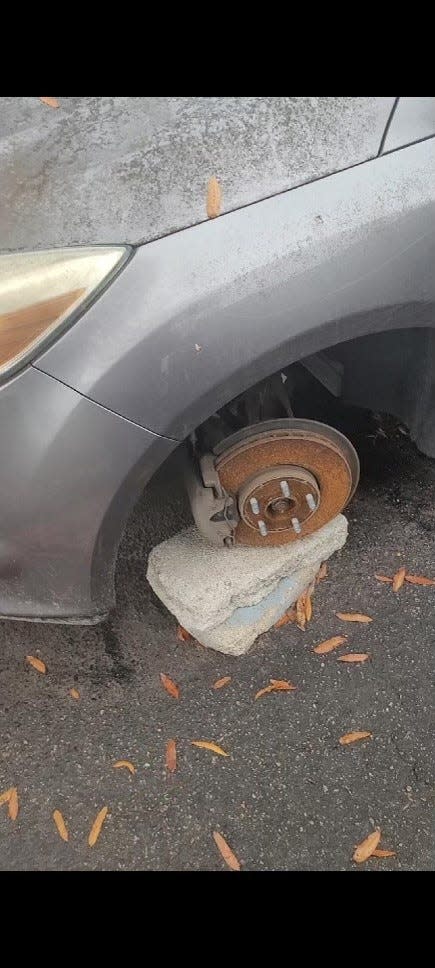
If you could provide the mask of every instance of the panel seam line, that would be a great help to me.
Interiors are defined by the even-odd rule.
[[[171,437],[154,431],[149,428],[142,425],[105,405],[100,403],[64,381],[42,369],[32,362],[31,367],[51,380],[65,387],[75,393],[80,397],[84,399],[103,410],[115,416],[129,424],[134,426],[150,434],[158,439],[161,439],[176,443],[181,443],[180,439]]]

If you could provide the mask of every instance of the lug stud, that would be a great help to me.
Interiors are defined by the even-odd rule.
[[[264,521],[263,520],[259,520],[258,522],[258,526],[260,533],[263,537],[266,537],[268,533],[268,530],[266,525]]]
[[[285,498],[290,498],[290,489],[287,481],[283,479],[280,483],[281,492]]]
[[[256,498],[252,497],[251,499],[250,497],[250,504],[252,511],[257,516],[260,512],[259,504]]]
[[[291,520],[292,525],[295,532],[299,534],[300,532],[301,534],[301,526],[298,518],[294,516]]]
[[[307,493],[306,496],[306,501],[311,511],[315,511],[317,507],[317,505],[314,497],[311,493]]]

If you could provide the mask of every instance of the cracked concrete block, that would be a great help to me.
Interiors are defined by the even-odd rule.
[[[344,545],[347,535],[347,519],[340,514],[316,533],[300,541],[274,548],[259,548],[239,547],[231,549],[213,547],[193,527],[165,541],[153,549],[149,557],[147,577],[154,591],[181,625],[204,645],[227,654],[240,655],[246,653],[258,635],[270,629],[312,581],[321,563]]]

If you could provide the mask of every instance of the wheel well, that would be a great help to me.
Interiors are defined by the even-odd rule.
[[[300,382],[297,409],[303,409],[305,416],[325,420],[352,437],[352,425],[356,417],[354,406],[392,414],[409,428],[411,437],[423,453],[435,458],[435,330],[430,328],[411,328],[389,330],[330,345],[322,350],[322,355],[341,372],[340,395],[335,395],[313,372],[305,363],[314,357],[304,357],[270,374],[269,380],[274,376],[291,372]],[[156,514],[166,537],[178,530],[181,524],[187,527],[190,517],[187,499],[175,482],[181,475],[182,455],[188,436],[152,477],[146,487],[146,496],[141,497],[130,515],[126,532],[120,548],[117,564],[127,558],[131,569],[131,534],[141,521],[142,507],[148,521]],[[161,508],[159,480],[174,480],[174,495],[170,514]],[[153,543],[154,528],[140,544],[140,552],[136,555],[138,575],[137,580],[143,581],[143,555]],[[266,380],[233,398],[225,407],[241,403],[247,393],[257,392],[259,387],[264,387]],[[221,414],[223,407],[196,428],[194,436],[200,435]],[[347,415],[347,424],[343,425],[343,402],[352,406]],[[149,503],[150,494],[152,499],[151,511]]]
[[[374,333],[331,345],[317,353],[309,355],[278,369],[231,400],[204,421],[193,433],[202,447],[214,447],[223,437],[245,425],[274,417],[295,415],[320,419],[334,423],[341,411],[338,400],[350,405],[391,414],[405,423],[418,447],[429,456],[435,457],[435,330],[431,328],[409,328]]]

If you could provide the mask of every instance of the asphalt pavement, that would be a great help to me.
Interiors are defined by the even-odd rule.
[[[234,659],[177,640],[174,621],[148,587],[144,575],[149,548],[190,520],[174,461],[167,464],[147,489],[131,521],[120,551],[117,576],[118,604],[109,621],[99,627],[81,628],[0,622],[1,684],[0,792],[17,786],[21,810],[15,823],[7,815],[7,805],[0,806],[0,870],[114,870],[217,871],[226,869],[213,840],[214,830],[224,835],[246,871],[344,871],[434,870],[434,825],[433,652],[435,636],[435,588],[406,584],[397,594],[374,578],[375,573],[391,575],[403,565],[413,574],[435,576],[435,462],[423,457],[394,424],[379,434],[370,422],[360,433],[358,444],[362,459],[362,483],[348,512],[350,531],[347,546],[330,562],[328,578],[317,587],[312,620],[305,633],[290,625],[264,635],[247,657]],[[371,653],[363,666],[338,663],[336,653],[319,657],[311,651],[317,642],[347,632],[352,650]],[[354,847],[377,826],[383,831],[381,845],[397,852],[392,859],[372,859],[358,866],[351,861]],[[292,680],[298,690],[253,697],[271,678]],[[360,611],[373,617],[371,625],[346,625],[336,619],[335,611]],[[106,805],[109,811],[96,846],[88,847],[87,838],[97,812]],[[176,738],[179,767],[170,775],[164,766],[167,740]],[[337,739],[351,730],[370,730],[372,739],[342,747]],[[61,811],[69,828],[69,842],[62,842],[51,819],[54,808]],[[197,738],[216,742],[232,755],[225,758],[191,745]],[[180,685],[180,699],[171,698],[162,688],[159,676],[163,671]],[[42,658],[49,669],[44,676],[25,663],[27,653]],[[136,766],[136,774],[112,768],[114,761],[127,759]],[[214,680],[229,675],[232,681],[221,690],[212,690]],[[71,687],[81,692],[78,701],[69,695]]]

